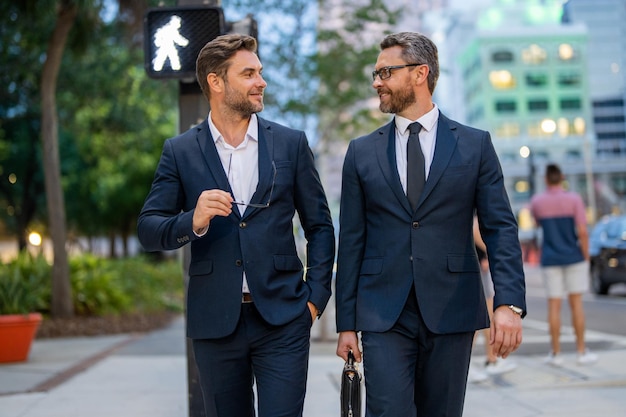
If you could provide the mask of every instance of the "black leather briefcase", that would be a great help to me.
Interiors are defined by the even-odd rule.
[[[362,378],[352,352],[349,352],[348,359],[345,363],[342,374],[340,399],[341,405],[341,417],[361,417],[361,384]]]

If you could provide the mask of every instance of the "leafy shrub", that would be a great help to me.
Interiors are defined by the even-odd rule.
[[[50,286],[49,279],[51,268],[48,264],[43,256],[34,256],[27,252],[22,252],[15,259],[8,263],[4,264],[0,264],[0,314],[25,314],[37,311],[45,308],[50,295]]]
[[[172,260],[154,262],[142,257],[122,259],[106,259],[86,254],[70,258],[70,276],[75,312],[80,315],[93,315],[97,316],[113,314],[144,312],[182,311],[184,295],[182,269],[178,261]],[[9,263],[0,264],[0,314],[18,314],[38,311],[46,313],[50,311],[51,297],[51,267],[41,255],[36,257],[25,252]]]
[[[132,303],[131,294],[126,293],[122,290],[119,276],[111,266],[108,260],[89,254],[70,259],[70,276],[72,287],[73,302],[76,314],[85,315],[102,315],[128,311],[132,309]]]
[[[183,287],[181,268],[176,261],[169,261],[153,263],[142,257],[122,259],[109,259],[99,258],[92,255],[83,255],[71,260],[71,270],[73,294],[77,313],[81,314],[100,315],[114,313],[137,312],[151,312],[169,310],[182,311]]]

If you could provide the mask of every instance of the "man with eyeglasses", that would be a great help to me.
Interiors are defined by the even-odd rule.
[[[328,205],[305,134],[256,116],[263,108],[263,94],[267,85],[262,76],[262,65],[256,53],[257,44],[253,37],[242,35],[223,35],[206,44],[197,57],[197,80],[212,109],[203,122],[178,136],[166,141],[150,192],[139,217],[138,236],[147,251],[172,250],[191,243],[191,255],[187,300],[187,336],[192,339],[207,416],[232,417],[302,417],[307,377],[311,325],[324,309],[330,296],[335,244],[334,231]],[[296,251],[293,220],[297,212],[307,241],[305,269]],[[253,384],[258,397],[255,402]]]
[[[422,34],[405,32],[387,36],[383,41],[373,74],[373,87],[378,93],[381,112],[396,114],[389,123],[369,134],[351,141],[344,159],[336,283],[337,354],[345,359],[351,350],[359,362],[363,356],[366,388],[366,417],[462,416],[474,332],[490,325],[473,236],[473,216],[477,215],[480,231],[487,248],[495,291],[493,319],[491,323],[490,342],[497,355],[505,358],[520,345],[522,338],[521,318],[526,314],[524,275],[516,221],[512,213],[504,185],[502,171],[488,132],[461,125],[443,115],[432,99],[439,73],[438,52],[434,43]]]

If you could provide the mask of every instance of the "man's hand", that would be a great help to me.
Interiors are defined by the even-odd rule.
[[[356,331],[345,331],[339,333],[337,348],[336,352],[337,356],[341,357],[346,362],[348,358],[348,352],[352,351],[356,361],[361,362],[362,357],[361,352],[359,348],[358,337]]]
[[[312,322],[313,323],[314,323],[316,318],[318,317],[319,311],[315,305],[312,302],[308,301],[307,304],[311,314]]]
[[[522,321],[521,316],[512,311],[507,305],[501,305],[494,311],[493,318],[491,322],[490,333],[490,342],[496,355],[499,357],[505,358],[519,347],[522,341]]]
[[[198,234],[203,234],[201,232],[205,231],[213,217],[218,216],[228,216],[232,211],[232,204],[233,200],[231,195],[227,192],[219,189],[204,190],[199,197],[196,206],[193,217],[193,230]]]

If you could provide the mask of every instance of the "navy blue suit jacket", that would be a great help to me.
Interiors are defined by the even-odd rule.
[[[394,121],[363,137],[351,141],[344,160],[336,283],[337,331],[351,330],[379,332],[389,330],[399,317],[411,288],[414,284],[420,310],[426,325],[432,332],[441,334],[472,331],[489,326],[489,321],[473,237],[473,216],[476,211],[483,238],[486,244],[495,288],[495,306],[512,304],[526,309],[524,276],[516,220],[512,213],[504,186],[501,168],[488,133],[459,124],[440,114],[434,156],[428,177],[416,211],[412,211],[397,172]]]
[[[242,217],[236,207],[228,217],[214,216],[206,235],[197,238],[192,229],[192,219],[198,197],[204,190],[213,189],[231,190],[206,120],[192,129],[166,141],[151,189],[138,220],[138,237],[147,251],[172,250],[191,242],[191,255],[187,301],[187,335],[192,338],[221,338],[233,332],[239,319],[241,306],[242,274],[244,270],[258,311],[267,322],[274,325],[285,324],[305,312],[307,300],[313,302],[321,313],[324,309],[330,296],[335,244],[333,226],[327,202],[305,133],[259,118],[259,184],[250,202],[263,204],[268,201],[274,175],[272,161],[276,168],[275,182],[269,208],[247,207]],[[293,218],[297,211],[307,242],[305,279],[303,265],[298,256],[294,237]]]

